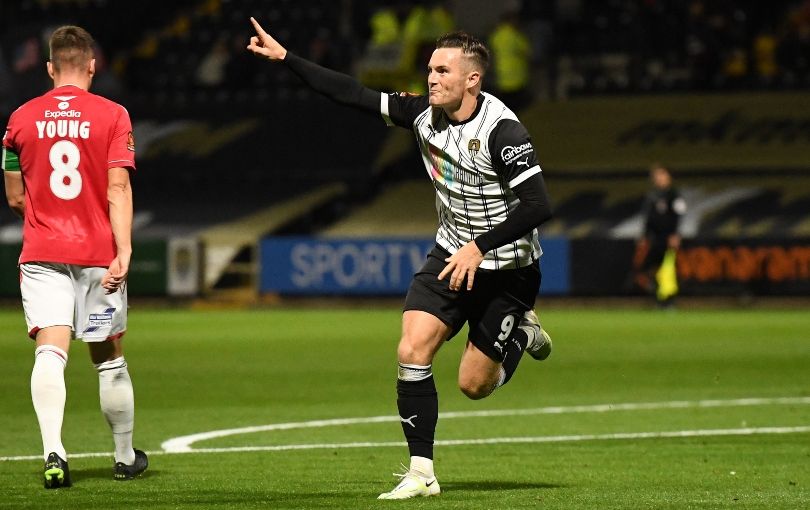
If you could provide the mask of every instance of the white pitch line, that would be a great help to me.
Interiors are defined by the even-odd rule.
[[[748,398],[725,400],[676,401],[565,406],[517,409],[469,411],[439,413],[439,419],[453,419],[479,417],[514,416],[580,413],[599,413],[619,411],[700,408],[733,407],[773,405],[810,404],[810,397],[783,397],[779,398]],[[161,444],[161,448],[170,452],[186,452],[192,450],[192,444],[201,441],[241,434],[272,431],[388,422],[400,422],[399,415],[332,419],[253,426],[204,432],[169,439]]]
[[[317,420],[244,427],[206,432],[173,438],[162,443],[160,451],[146,452],[152,454],[233,451],[277,451],[298,449],[402,446],[401,442],[375,443],[349,443],[322,445],[285,445],[261,447],[239,447],[222,449],[212,448],[193,449],[191,445],[199,441],[234,435],[269,431],[390,422],[399,422],[399,415]],[[674,401],[542,407],[538,408],[450,412],[439,413],[441,419],[454,419],[478,417],[519,416],[551,414],[592,413],[645,410],[732,407],[772,405],[810,404],[810,397],[780,397],[776,398],[748,398],[721,400]],[[111,457],[110,452],[72,453],[70,458]],[[514,438],[499,438],[495,440],[486,439],[478,440],[462,440],[469,443],[446,443],[437,440],[436,444],[480,444],[475,441],[485,441],[514,442]],[[0,461],[16,461],[42,459],[39,455],[16,456],[0,457]],[[571,441],[591,438],[603,438],[603,436],[547,436],[560,438],[569,437],[580,437],[584,439],[565,439]],[[524,442],[544,442],[543,437]]]
[[[554,443],[587,441],[704,437],[806,433],[810,432],[810,426],[785,426],[783,427],[769,427],[726,429],[706,429],[654,432],[572,435],[516,437],[506,437],[481,439],[436,440],[436,446],[447,446],[505,444]],[[195,453],[224,453],[331,449],[403,447],[407,444],[403,441],[389,442],[320,443],[311,444],[210,448],[203,448],[184,451],[170,451],[162,450],[145,452],[149,455],[173,455]],[[71,454],[69,458],[112,457],[110,452],[87,453]],[[42,460],[42,456],[18,456],[16,457],[0,457],[0,461]]]

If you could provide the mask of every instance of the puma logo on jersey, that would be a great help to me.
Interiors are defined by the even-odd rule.
[[[528,167],[529,165],[528,160],[529,162],[529,158],[527,157],[526,161],[517,161],[516,164],[519,165],[524,165]]]
[[[399,417],[402,423],[406,423],[410,425],[414,428],[416,428],[414,422],[413,424],[413,419],[414,419],[419,415],[413,415],[406,419],[406,418]]]

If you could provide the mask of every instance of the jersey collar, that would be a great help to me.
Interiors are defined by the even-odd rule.
[[[474,111],[470,117],[462,121],[456,121],[452,120],[445,114],[444,116],[446,121],[451,125],[456,126],[464,124],[471,121],[476,118],[482,108],[483,103],[485,98],[483,93],[479,93],[476,97],[477,102],[476,107]]]
[[[84,91],[86,90],[82,88],[77,85],[73,84],[64,84],[54,88],[51,90],[54,91],[60,90],[66,88],[72,88],[76,89],[80,91]]]

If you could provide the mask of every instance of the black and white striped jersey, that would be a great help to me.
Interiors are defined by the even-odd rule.
[[[529,134],[513,112],[494,96],[483,92],[479,94],[476,111],[468,120],[460,123],[450,121],[441,109],[430,107],[427,96],[416,96],[408,94],[381,94],[380,111],[387,124],[408,128],[414,131],[427,172],[436,190],[436,206],[439,218],[436,242],[451,254],[502,222],[520,201],[511,189],[541,171]],[[537,229],[533,229],[523,237],[487,252],[480,268],[489,270],[510,269],[527,266],[540,257],[541,251]]]

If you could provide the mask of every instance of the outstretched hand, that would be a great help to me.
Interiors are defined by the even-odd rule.
[[[465,279],[467,283],[465,288],[472,291],[475,274],[484,257],[477,245],[473,240],[459,249],[456,253],[445,259],[448,264],[438,276],[438,279],[443,280],[446,276],[450,275],[449,288],[454,291],[460,290]]]
[[[280,44],[262,28],[255,18],[250,17],[251,24],[252,23],[257,35],[251,37],[247,49],[256,55],[272,61],[282,61],[286,56],[287,50]]]

